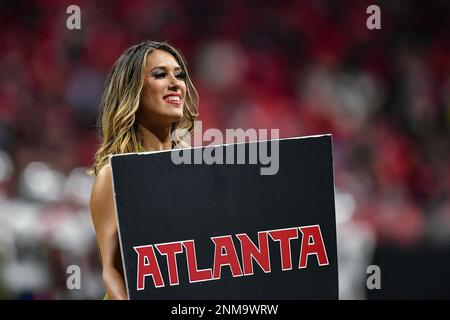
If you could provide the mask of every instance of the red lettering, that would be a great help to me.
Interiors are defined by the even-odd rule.
[[[147,246],[143,246],[135,247],[134,248],[138,255],[137,274],[137,290],[143,290],[145,287],[145,276],[152,276],[153,281],[156,288],[164,286],[164,282],[162,278],[161,273],[158,262],[156,258],[154,250],[152,244]]]
[[[205,281],[212,280],[212,273],[211,269],[207,269],[199,270],[197,268],[197,259],[195,249],[195,245],[194,240],[183,241],[183,245],[186,249],[186,256],[188,268],[188,272],[189,278],[190,283]]]
[[[300,252],[299,268],[307,268],[308,255],[316,255],[320,267],[329,264],[319,224],[312,226],[299,227],[299,228],[303,235]]]
[[[269,234],[274,241],[280,241],[280,250],[282,265],[282,270],[284,271],[292,269],[292,265],[291,250],[290,240],[298,238],[298,232],[296,228],[285,229],[275,230],[269,231]]]
[[[233,277],[242,276],[242,272],[232,238],[229,234],[228,236],[215,237],[211,238],[215,245],[213,276],[214,279],[219,279],[221,276],[221,270],[222,266],[229,266],[231,270]],[[223,250],[225,253],[223,254]]]
[[[229,267],[233,277],[254,275],[254,263],[256,262],[265,273],[271,273],[271,264],[268,235],[276,242],[279,242],[281,265],[283,271],[292,270],[292,258],[291,239],[299,239],[299,229],[302,235],[300,246],[299,269],[307,268],[309,255],[315,255],[319,266],[330,265],[319,225],[307,226],[258,232],[258,244],[254,243],[246,233],[237,234],[236,236],[240,243],[242,261],[238,258],[236,249],[231,235],[221,236],[211,238],[215,246],[213,268],[198,269],[195,241],[191,240],[133,247],[137,254],[137,290],[144,290],[146,277],[151,275],[154,287],[158,288],[165,286],[154,248],[158,251],[160,255],[166,257],[168,275],[170,286],[179,285],[180,281],[179,277],[177,255],[185,251],[189,282],[193,283],[220,279],[223,266]]]
[[[156,244],[155,246],[161,255],[165,255],[166,257],[169,275],[169,279],[170,285],[178,285],[179,281],[177,263],[176,254],[184,252],[183,251],[181,242],[172,242],[174,243]]]
[[[256,261],[266,274],[270,272],[270,260],[268,246],[268,239],[267,232],[258,232],[258,237],[259,249],[251,240],[246,233],[236,235],[241,244],[242,261],[244,274],[245,276],[254,274],[252,259]]]

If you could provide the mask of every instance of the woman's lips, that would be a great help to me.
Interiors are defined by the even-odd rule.
[[[166,103],[177,105],[181,105],[182,103],[181,97],[178,95],[168,95],[163,98]]]

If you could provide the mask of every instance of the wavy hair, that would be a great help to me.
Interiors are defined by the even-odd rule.
[[[141,94],[144,82],[144,71],[147,56],[156,49],[160,49],[172,54],[186,75],[185,81],[187,90],[183,112],[183,116],[178,122],[174,123],[171,129],[172,137],[172,145],[187,146],[184,140],[186,136],[177,133],[182,132],[192,134],[195,120],[198,116],[198,105],[199,101],[198,94],[189,76],[184,58],[179,50],[165,42],[146,41],[129,48],[119,57],[108,74],[105,85],[105,89],[100,105],[97,125],[100,137],[102,141],[95,155],[93,164],[87,174],[96,176],[102,167],[109,162],[109,155],[145,151],[140,140],[136,118],[136,113],[139,107]]]

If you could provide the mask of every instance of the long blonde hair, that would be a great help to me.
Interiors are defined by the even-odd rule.
[[[194,122],[198,116],[198,94],[189,76],[185,61],[180,51],[166,42],[146,41],[126,50],[115,63],[109,73],[105,85],[105,90],[102,97],[97,124],[102,141],[95,155],[93,164],[88,173],[95,176],[109,160],[109,155],[144,151],[140,138],[136,118],[136,113],[140,104],[140,98],[144,80],[144,71],[147,56],[155,49],[160,49],[172,54],[186,75],[185,81],[187,89],[182,119],[173,125],[171,129],[175,135],[172,144],[185,145],[183,142],[184,136],[175,133],[188,131],[191,135],[194,128]]]

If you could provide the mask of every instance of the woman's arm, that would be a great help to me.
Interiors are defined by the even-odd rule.
[[[99,172],[95,180],[91,196],[90,205],[93,223],[100,252],[103,270],[102,275],[109,299],[117,299],[122,300],[128,298],[124,281],[116,221],[113,195],[112,184],[112,179],[110,165],[108,164],[103,167]]]

